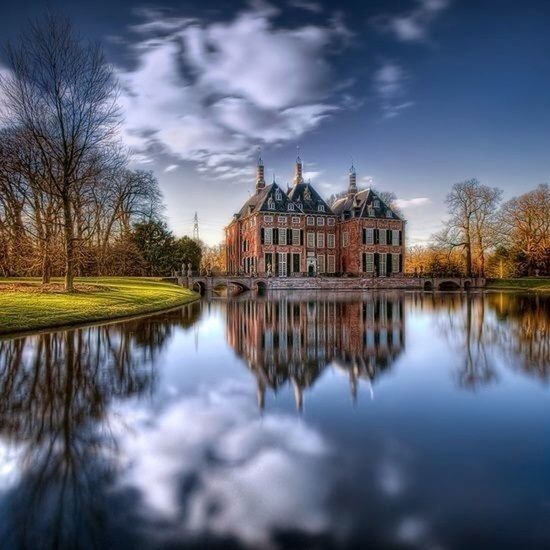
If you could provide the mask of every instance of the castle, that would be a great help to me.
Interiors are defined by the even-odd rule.
[[[350,167],[347,193],[330,205],[324,200],[310,183],[304,181],[302,161],[298,156],[295,164],[293,182],[285,192],[275,181],[266,186],[263,160],[259,158],[257,164],[255,194],[248,199],[226,228],[226,260],[228,273],[267,276],[328,276],[357,275],[367,277],[378,276],[382,277],[403,273],[405,233],[405,221],[371,189],[358,190],[355,167]]]

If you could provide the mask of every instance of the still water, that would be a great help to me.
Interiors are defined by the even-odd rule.
[[[207,299],[167,313],[120,323],[0,340],[0,548],[69,548],[160,549],[188,547],[313,548],[550,548],[550,297],[499,293],[293,293],[255,297],[249,294],[232,299]]]

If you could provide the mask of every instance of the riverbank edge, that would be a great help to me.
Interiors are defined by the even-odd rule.
[[[160,278],[110,278],[83,278],[78,280],[82,282],[96,284],[100,287],[123,286],[129,283],[139,283],[146,286],[150,282],[158,287],[150,302],[139,305],[128,303],[126,307],[119,307],[117,311],[108,315],[96,311],[88,315],[71,316],[66,310],[60,310],[58,320],[47,320],[39,319],[35,321],[30,320],[26,321],[24,328],[21,324],[10,326],[2,316],[0,311],[0,340],[29,334],[54,330],[74,328],[97,324],[103,324],[111,322],[120,322],[175,309],[194,302],[200,300],[200,294],[195,292],[164,281]],[[18,291],[8,293],[14,297],[18,295],[29,296],[28,293]],[[113,300],[124,293],[111,289]],[[0,291],[0,307],[9,307],[9,304],[2,303],[2,295]],[[78,293],[74,295],[63,295],[64,298],[70,300],[72,296],[79,297]],[[164,296],[160,287],[165,285],[167,291]],[[41,294],[34,293],[33,298],[40,298]],[[32,281],[32,279],[24,278],[17,281]],[[1,279],[0,284],[6,283],[7,279]],[[55,311],[50,315],[55,316]],[[126,293],[126,298],[130,297]]]
[[[488,290],[519,291],[528,292],[543,293],[550,292],[550,278],[540,277],[536,278],[534,277],[498,279],[487,279],[486,286],[487,291]]]

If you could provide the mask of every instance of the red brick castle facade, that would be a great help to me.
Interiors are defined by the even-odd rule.
[[[371,189],[358,191],[354,166],[350,167],[348,192],[329,206],[311,184],[304,182],[300,157],[296,161],[293,183],[285,192],[275,181],[266,186],[262,158],[258,160],[255,193],[244,205],[226,228],[226,253],[228,273],[282,276],[325,275],[333,276],[347,274],[370,276],[386,276],[402,273],[405,237],[405,221],[395,212]]]

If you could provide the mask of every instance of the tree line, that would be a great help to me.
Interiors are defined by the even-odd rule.
[[[9,44],[6,49],[9,71],[0,78],[0,95],[2,99],[0,117],[0,276],[41,276],[44,283],[48,283],[52,276],[64,275],[66,291],[74,291],[74,277],[81,275],[167,275],[188,261],[197,269],[200,262],[200,246],[189,238],[176,239],[162,220],[163,205],[157,180],[151,172],[130,169],[128,153],[121,144],[119,133],[121,114],[117,101],[118,89],[116,78],[99,45],[87,43],[78,36],[67,19],[48,14],[43,20],[30,24],[17,44]]]
[[[478,180],[473,179],[454,184],[446,200],[449,215],[441,230],[433,236],[428,246],[413,246],[407,252],[407,271],[414,273],[422,272],[437,275],[461,275],[500,278],[507,277],[550,275],[550,186],[544,183],[534,189],[503,203],[501,189],[481,184]]]

